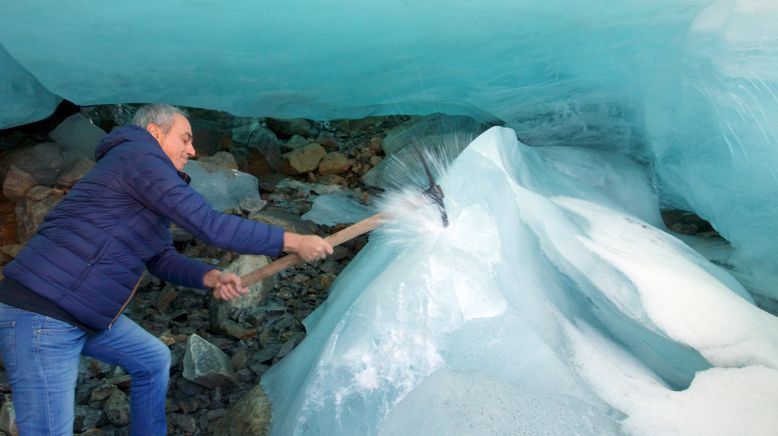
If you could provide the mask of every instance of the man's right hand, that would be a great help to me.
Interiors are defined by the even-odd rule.
[[[307,262],[323,259],[328,255],[333,254],[333,247],[326,241],[320,237],[315,235],[301,235],[296,233],[284,232],[284,244],[283,251],[290,253],[295,253]]]

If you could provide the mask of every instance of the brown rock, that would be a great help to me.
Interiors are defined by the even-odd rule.
[[[25,242],[34,234],[38,226],[42,223],[45,216],[62,198],[65,194],[62,190],[50,188],[45,186],[38,185],[27,192],[26,199],[19,201],[16,205],[15,209],[17,225],[17,235],[20,242]]]
[[[347,181],[343,177],[336,175],[326,175],[319,178],[319,183],[331,185],[336,185],[347,186]]]
[[[346,157],[346,156],[339,152],[331,152],[324,156],[318,166],[318,170],[321,175],[327,175],[340,174],[346,172],[352,164]]]
[[[305,119],[280,119],[268,118],[266,121],[269,128],[274,132],[280,136],[288,138],[294,135],[298,135],[306,137],[312,137],[315,130],[316,130],[311,122]]]
[[[326,154],[326,150],[320,144],[312,143],[304,147],[281,155],[280,168],[281,172],[291,175],[298,175],[313,171],[318,167],[319,163]]]
[[[17,167],[15,165],[11,165],[3,183],[2,191],[5,198],[13,201],[17,201],[25,198],[26,192],[38,184],[33,177],[33,176]]]
[[[211,156],[204,156],[199,158],[198,161],[205,170],[209,172],[217,171],[223,169],[233,169],[238,170],[239,168],[235,158],[232,153],[224,151],[220,151]]]
[[[17,231],[17,224],[14,203],[8,200],[0,200],[0,244],[3,246],[11,244],[18,244]]]
[[[213,155],[220,151],[229,149],[232,144],[232,130],[223,127],[216,121],[192,119],[190,121],[193,132],[195,148],[199,156]]]
[[[339,144],[334,136],[331,132],[326,131],[322,131],[317,138],[315,142],[316,142],[328,149],[338,150],[340,148]]]
[[[95,162],[84,158],[78,158],[63,169],[60,173],[55,184],[66,188],[70,188],[88,172],[94,167]]]

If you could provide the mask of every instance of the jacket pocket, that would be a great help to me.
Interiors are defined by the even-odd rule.
[[[110,239],[107,239],[100,247],[97,251],[87,262],[86,266],[79,276],[75,280],[70,290],[76,290],[80,287],[82,283],[92,270],[94,266],[104,254],[108,248],[110,244]]]

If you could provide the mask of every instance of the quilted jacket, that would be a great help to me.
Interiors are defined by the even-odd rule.
[[[177,170],[154,138],[145,129],[135,126],[126,126],[113,131],[102,140],[95,152],[96,164],[46,217],[29,243],[10,264],[6,265],[3,274],[46,298],[86,325],[99,330],[109,328],[130,300],[145,268],[160,279],[191,287],[203,287],[203,275],[213,267],[178,254],[173,246],[169,223],[174,222],[208,244],[243,253],[277,255],[283,248],[283,229],[222,213],[213,209],[201,195],[188,186],[188,177]]]

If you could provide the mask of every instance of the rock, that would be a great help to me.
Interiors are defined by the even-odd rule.
[[[74,431],[80,433],[95,428],[103,415],[102,411],[88,406],[80,405],[76,405],[74,413]]]
[[[197,428],[195,420],[192,416],[188,415],[174,413],[168,416],[169,422],[171,426],[181,430],[182,431],[187,434],[193,434]]]
[[[15,204],[8,200],[0,199],[0,245],[6,247],[14,245],[18,243],[17,230],[17,221],[15,209],[16,208]],[[12,257],[16,256],[7,252],[5,252]]]
[[[288,138],[294,135],[298,135],[306,137],[310,137],[314,136],[317,130],[311,122],[305,119],[297,118],[299,119],[281,119],[267,118],[267,124],[269,128],[277,134],[282,137]]]
[[[210,172],[217,171],[223,169],[229,169],[238,170],[238,166],[235,158],[232,153],[224,151],[220,151],[211,156],[204,156],[197,159],[203,168]]]
[[[239,203],[239,207],[242,212],[249,214],[255,213],[261,211],[267,204],[268,201],[253,197],[245,197],[240,199]]]
[[[210,120],[196,119],[190,116],[190,122],[194,139],[195,148],[198,155],[203,156],[208,156],[213,155],[220,151],[228,150],[232,144],[232,139],[233,133],[231,129],[223,127],[220,123]]]
[[[252,362],[257,363],[261,363],[269,361],[275,357],[279,352],[281,348],[280,344],[273,343],[269,343],[264,346],[257,352],[252,356]]]
[[[347,159],[345,155],[339,152],[331,152],[324,156],[319,164],[318,169],[320,175],[334,175],[343,173],[347,171],[351,165],[351,162]]]
[[[250,125],[243,126],[233,129],[233,139],[243,146],[234,146],[232,150],[235,155],[240,170],[253,175],[262,175],[267,174],[277,167],[280,154],[281,144],[275,134],[270,130],[261,126],[255,119]]]
[[[0,247],[0,251],[1,251],[9,256],[13,258],[15,258],[18,254],[24,247],[23,245],[15,244],[11,244],[7,245],[4,245]]]
[[[249,339],[257,336],[256,328],[245,327],[234,321],[230,320],[225,320],[220,326],[222,331],[228,335],[241,340]]]
[[[246,309],[258,306],[270,290],[272,290],[276,280],[274,275],[249,287],[249,293],[224,303],[228,304],[232,309]],[[270,259],[266,256],[260,255],[241,255],[224,270],[242,276],[249,273],[270,263]]]
[[[116,388],[109,398],[108,398],[103,406],[103,410],[109,421],[116,426],[125,426],[129,424],[130,420],[130,405],[127,396],[121,391]]]
[[[175,338],[169,330],[167,330],[161,334],[158,338],[159,340],[169,347],[175,344],[176,342]]]
[[[89,398],[89,402],[100,402],[105,400],[111,396],[117,389],[113,384],[102,384],[102,385],[95,387],[92,391]]]
[[[294,135],[284,144],[284,148],[288,150],[295,150],[303,147],[311,143],[308,139],[299,135]]]
[[[92,123],[91,120],[80,113],[77,113],[69,117],[54,129],[49,135],[54,141],[62,146],[65,157],[68,161],[78,158],[90,159],[94,157],[94,151],[100,141],[107,133]]]
[[[316,170],[321,160],[326,154],[326,150],[320,145],[316,143],[311,143],[299,149],[283,154],[280,161],[279,168],[284,174],[297,175]]]
[[[59,144],[51,142],[45,142],[29,147],[14,150],[11,152],[0,161],[0,174],[6,174],[12,164],[20,169],[30,174],[39,184],[50,186],[54,185],[58,174],[66,165],[69,161],[64,157]]]
[[[60,173],[56,181],[57,185],[67,188],[71,187],[95,166],[95,162],[89,159],[79,157],[66,166]]]
[[[19,201],[16,205],[15,211],[17,224],[17,235],[20,242],[25,242],[34,234],[38,226],[42,223],[45,216],[62,198],[65,194],[62,190],[50,188],[39,184],[28,191],[25,199]]]
[[[11,165],[5,177],[2,188],[3,196],[12,201],[17,201],[25,198],[28,191],[38,184],[35,180],[33,176],[13,165]]]
[[[341,147],[340,146],[334,135],[328,131],[322,131],[318,136],[315,141],[323,146],[328,149],[337,150]]]
[[[257,385],[228,410],[224,418],[216,423],[213,430],[213,434],[228,436],[257,435],[266,435],[268,431],[271,417],[270,403],[266,395],[262,389],[261,385]]]
[[[19,434],[15,419],[15,412],[13,407],[11,394],[4,394],[2,406],[0,406],[0,430],[11,436],[18,436]]]
[[[188,380],[210,389],[231,387],[236,384],[231,362],[225,353],[217,347],[196,334],[191,334],[187,343],[187,347],[184,359],[184,364],[183,377]]]
[[[81,106],[80,112],[92,121],[92,123],[99,127],[106,132],[110,131],[115,127],[130,124],[136,110],[136,106],[124,104],[117,104],[114,105]]]

